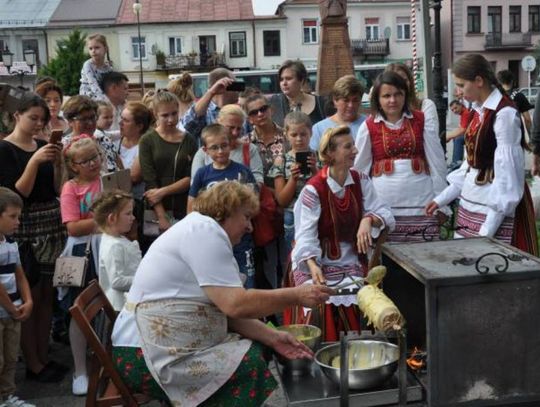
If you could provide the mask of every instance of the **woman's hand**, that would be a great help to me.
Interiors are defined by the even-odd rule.
[[[313,264],[309,264],[308,266],[310,270],[313,282],[313,284],[320,285],[324,285],[326,284],[326,280],[322,271],[318,264],[314,263]]]
[[[159,230],[164,231],[168,229],[172,226],[168,218],[166,217],[158,218],[159,228]]]
[[[21,321],[26,321],[30,316],[32,312],[33,307],[33,303],[31,302],[26,302],[18,306],[19,315],[14,319]]]
[[[61,153],[61,149],[58,145],[52,144],[46,144],[35,152],[30,159],[30,162],[34,161],[33,162],[39,165],[43,163],[49,162],[53,162],[58,160]]]
[[[448,216],[444,213],[441,211],[437,211],[435,214],[436,218],[437,216],[438,223],[439,225],[443,225],[448,219]]]
[[[297,303],[303,307],[312,308],[324,303],[329,299],[330,295],[334,294],[336,292],[331,288],[327,287],[326,285],[303,284],[299,286],[294,288],[298,294]]]
[[[297,359],[304,358],[313,359],[313,352],[305,345],[299,341],[292,335],[289,333],[275,330],[272,338],[269,345],[275,351],[281,355],[288,359]]]
[[[154,189],[150,189],[144,193],[144,197],[147,199],[151,206],[153,206],[161,202],[165,195],[163,188],[152,188]]]
[[[213,95],[217,95],[222,94],[226,92],[228,86],[234,82],[234,79],[233,79],[229,77],[225,77],[215,82],[217,83],[215,83],[209,90],[209,92]]]
[[[372,218],[369,216],[365,216],[361,221],[358,229],[357,236],[357,242],[358,252],[363,254],[367,254],[369,250],[373,243],[371,235],[372,223]]]
[[[428,216],[432,216],[439,207],[439,206],[435,201],[431,201],[430,203],[426,205],[425,210],[426,215]]]
[[[296,181],[300,178],[301,174],[301,166],[299,163],[295,163],[291,165],[290,169],[291,173],[291,177],[288,179]]]

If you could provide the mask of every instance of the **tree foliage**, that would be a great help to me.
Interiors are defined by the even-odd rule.
[[[46,65],[39,70],[39,76],[50,76],[56,80],[66,95],[75,95],[79,93],[80,81],[80,74],[83,64],[89,57],[85,50],[86,44],[86,34],[83,34],[80,30],[76,29],[66,38],[57,41],[56,56]]]

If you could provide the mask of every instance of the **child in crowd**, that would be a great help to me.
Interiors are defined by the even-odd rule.
[[[90,211],[91,206],[101,191],[100,173],[102,165],[101,152],[94,138],[85,134],[73,138],[64,150],[64,154],[67,168],[73,178],[65,183],[62,189],[60,202],[61,206],[62,221],[67,226],[68,238],[63,255],[84,256],[87,242],[91,239],[91,249],[92,255],[89,259],[89,263],[86,274],[86,284],[96,277],[96,268],[99,246],[99,240],[97,234],[97,226]],[[69,328],[70,343],[74,362],[74,373],[72,387],[73,395],[83,395],[87,393],[88,381],[86,366],[86,340],[77,325],[72,321]],[[81,288],[68,288],[67,293],[62,291],[60,295],[64,294],[62,304],[67,309],[71,306],[73,301],[80,292]]]
[[[96,129],[94,133],[94,137],[105,154],[105,167],[108,172],[113,172],[123,168],[118,152],[117,148],[109,136],[107,132],[110,128],[113,122],[114,114],[114,108],[109,102],[103,101],[97,101],[98,106],[97,115]]]
[[[188,203],[188,213],[191,212],[193,201],[199,193],[206,189],[210,188],[217,183],[226,180],[235,180],[241,183],[247,183],[252,185],[256,188],[256,181],[250,169],[243,165],[230,160],[231,142],[228,130],[220,124],[214,123],[204,128],[201,134],[201,138],[203,143],[203,150],[212,159],[212,163],[203,167],[199,168],[192,180],[189,192]],[[255,284],[254,277],[255,272],[253,258],[253,242],[251,234],[246,234],[240,243],[233,248],[234,255],[242,274],[246,275],[247,279],[244,284],[246,288],[254,288]]]
[[[100,284],[107,297],[116,311],[120,311],[125,304],[125,293],[130,289],[134,276],[142,257],[138,242],[128,240],[125,236],[130,230],[135,218],[133,214],[134,202],[130,194],[118,190],[103,193],[92,205],[92,211],[96,222],[102,232],[100,245],[98,274]]]
[[[29,285],[21,265],[17,243],[9,241],[5,237],[13,234],[19,226],[19,219],[23,206],[23,202],[19,195],[7,188],[0,187],[0,330],[1,334],[0,363],[0,407],[36,407],[26,402],[13,395],[16,389],[15,380],[15,373],[19,347],[21,328],[21,322],[28,319],[32,311],[33,304]]]
[[[284,235],[287,251],[287,255],[291,252],[294,239],[294,216],[293,211],[295,203],[301,191],[311,176],[315,175],[318,170],[317,165],[316,153],[310,150],[309,146],[312,128],[311,121],[308,115],[302,112],[291,112],[285,117],[284,124],[284,130],[291,149],[282,156],[278,157],[269,171],[268,178],[274,178],[274,183],[277,201],[284,209]],[[302,166],[297,157],[297,153],[307,153],[307,160],[303,163],[308,169],[302,172]]]
[[[109,49],[107,43],[106,36],[99,34],[93,34],[88,37],[86,44],[91,58],[84,62],[81,72],[80,87],[79,94],[82,95],[87,96],[94,100],[107,100],[107,99],[101,87],[101,79],[104,74],[112,71],[112,64],[108,57],[108,53]]]

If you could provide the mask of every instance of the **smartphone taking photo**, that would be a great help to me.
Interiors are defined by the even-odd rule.
[[[300,163],[300,168],[301,174],[306,175],[311,175],[311,170],[309,166],[308,159],[312,154],[310,151],[305,151],[303,152],[296,152],[295,156],[295,160],[299,165]]]
[[[63,131],[60,129],[55,129],[54,131],[53,129],[49,138],[49,143],[52,144],[57,144],[57,145],[61,144],[62,139],[63,135]]]
[[[226,89],[227,91],[240,92],[244,91],[246,87],[245,83],[240,81],[233,81]]]

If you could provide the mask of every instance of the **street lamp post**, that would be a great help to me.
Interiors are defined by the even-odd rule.
[[[135,2],[133,5],[133,10],[136,15],[137,20],[138,40],[139,60],[139,64],[140,78],[139,78],[141,90],[141,94],[143,97],[145,92],[144,87],[143,69],[142,62],[142,46],[141,42],[140,19],[140,13],[142,9],[142,5],[139,0],[135,0]]]
[[[36,54],[34,50],[28,49],[23,52],[24,59],[27,65],[30,69],[30,73],[26,70],[21,68],[13,69],[13,54],[6,46],[5,50],[1,51],[2,59],[3,63],[7,70],[11,75],[15,75],[19,76],[20,80],[20,86],[23,87],[24,85],[24,75],[32,73],[33,68],[36,64]]]
[[[441,143],[445,152],[446,152],[446,139],[443,140],[442,137],[445,133],[446,129],[446,121],[447,107],[443,98],[443,87],[442,64],[441,41],[441,23],[440,19],[441,5],[441,0],[433,0],[434,20],[434,41],[433,64],[433,93],[438,115],[439,123],[439,136],[441,136]]]

